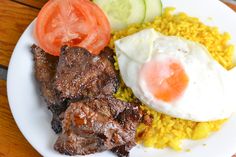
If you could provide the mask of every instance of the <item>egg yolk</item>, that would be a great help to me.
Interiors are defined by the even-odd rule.
[[[187,75],[181,64],[177,61],[176,60],[168,59],[169,60],[159,61],[151,61],[147,63],[142,67],[140,75],[141,75],[147,86],[148,90],[158,99],[162,100],[166,102],[171,102],[175,100],[182,95],[188,84],[189,80]]]

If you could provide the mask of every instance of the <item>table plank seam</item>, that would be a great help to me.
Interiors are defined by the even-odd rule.
[[[8,67],[4,65],[0,64],[0,68],[3,69],[8,70]]]
[[[6,80],[7,78],[7,70],[2,68],[0,68],[0,80]]]
[[[39,10],[42,8],[38,7],[37,7],[26,4],[25,3],[14,0],[9,0],[11,1],[25,6]]]

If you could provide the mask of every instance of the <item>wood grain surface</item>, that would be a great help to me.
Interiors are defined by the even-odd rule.
[[[0,64],[6,66],[8,66],[10,58],[16,43],[21,35],[25,29],[32,21],[37,15],[39,10],[20,4],[9,0],[0,0],[0,51]]]
[[[40,9],[48,0],[11,0],[22,4],[23,4],[36,8]]]
[[[229,7],[235,11],[236,11],[236,5],[234,5],[230,3],[224,2],[225,4],[229,6]]]
[[[2,80],[0,80],[0,157],[40,157],[39,153],[36,152],[23,136],[18,128],[13,118],[8,104],[6,90],[6,82]]]

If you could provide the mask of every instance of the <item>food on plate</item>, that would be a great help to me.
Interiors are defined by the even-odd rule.
[[[54,56],[53,56],[45,52],[39,47],[35,45],[33,45],[31,49],[32,52],[34,56],[34,58],[35,66],[34,64],[35,74],[36,80],[38,81],[41,93],[43,97],[47,104],[48,109],[52,112],[53,116],[51,123],[52,127],[53,130],[57,133],[61,132],[61,121],[63,118],[63,114],[67,107],[67,103],[65,102],[61,102],[53,85],[55,79],[56,70],[59,58],[60,57]]]
[[[85,49],[77,47],[68,47],[64,46],[62,49],[62,53],[60,57],[53,56],[46,53],[41,49],[34,45],[32,48],[35,60],[35,73],[37,81],[39,82],[42,94],[48,105],[48,107],[53,113],[52,127],[57,134],[61,131],[60,119],[63,119],[63,114],[67,107],[68,100],[75,99],[81,99],[85,97],[90,97],[98,95],[98,94],[111,95],[116,92],[119,82],[117,73],[114,69],[114,61],[112,60],[112,56],[113,52],[109,48],[105,48],[99,56],[93,56]],[[63,88],[67,88],[64,91]]]
[[[118,30],[124,28],[126,28],[129,24],[136,23],[142,23],[145,18],[145,13],[146,7],[145,9],[145,4],[144,0],[94,0],[95,3],[101,7],[107,16],[113,30]]]
[[[181,139],[200,139],[205,138],[213,131],[217,131],[230,115],[234,112],[236,108],[233,104],[233,95],[230,89],[236,86],[233,80],[236,79],[235,69],[231,70],[234,66],[232,58],[233,54],[233,46],[228,44],[229,34],[220,34],[217,28],[204,25],[196,18],[187,16],[184,12],[172,15],[173,8],[166,9],[161,16],[155,17],[162,13],[162,4],[160,0],[96,0],[92,2],[88,0],[51,0],[41,9],[36,22],[35,35],[40,47],[33,44],[32,48],[35,64],[35,77],[39,84],[41,94],[53,115],[51,124],[53,129],[59,136],[53,148],[62,154],[73,155],[84,155],[109,150],[120,156],[128,156],[131,149],[138,143],[148,147],[162,148],[170,147],[176,150],[181,150]],[[112,35],[110,25],[113,31]]]
[[[63,131],[56,142],[55,149],[62,153],[69,155],[85,155],[112,149],[117,150],[116,146],[122,147],[126,147],[126,144],[134,146],[135,144],[134,138],[137,124],[141,121],[141,114],[137,104],[124,102],[115,98],[111,96],[99,96],[97,97],[85,99],[79,102],[71,103],[69,107],[65,113],[65,117],[63,121]],[[124,154],[121,156],[127,156],[129,149]]]
[[[120,30],[125,28],[131,24],[144,22],[151,21],[157,16],[161,15],[162,9],[162,5],[161,0],[92,0],[99,6],[100,6],[105,13],[108,18],[111,25],[113,31],[115,31]]]
[[[114,50],[114,42],[122,38],[140,31],[146,28],[153,28],[157,31],[165,35],[173,36],[177,36],[193,41],[197,42],[205,46],[213,58],[221,64],[225,69],[229,70],[234,66],[232,58],[234,50],[234,47],[227,42],[230,38],[229,33],[220,33],[216,27],[212,27],[204,25],[198,18],[190,17],[184,13],[172,14],[173,8],[166,8],[161,17],[157,17],[152,23],[136,24],[129,27],[123,30],[114,33],[109,44]],[[136,137],[137,142],[149,147],[161,148],[170,147],[176,150],[181,150],[181,141],[184,139],[200,139],[208,137],[212,131],[217,131],[226,120],[220,120],[204,122],[198,122],[192,121],[176,118],[170,116],[156,111],[150,108],[143,104],[142,109],[154,118],[151,124],[152,125],[140,124],[137,130]],[[121,84],[116,94],[115,95],[116,97],[125,101],[132,102],[135,98],[131,89],[126,86],[121,79]],[[120,69],[117,61],[115,64],[116,69]]]
[[[197,122],[176,118],[174,118],[165,114],[163,114],[159,112],[157,112],[146,106],[142,106],[142,110],[148,112],[151,117],[152,115],[153,119],[150,125],[149,125],[142,123],[139,125],[136,131],[136,142],[140,144],[142,144],[146,147],[151,147],[161,149],[167,148],[168,147],[174,150],[179,151],[188,150],[188,146],[183,147],[182,142],[182,141],[186,139],[197,140],[208,138],[208,136],[212,134],[212,132],[215,132],[220,130],[222,125],[227,121],[227,119],[205,122]]]
[[[34,44],[32,47],[32,52],[34,56],[35,66],[35,76],[39,84],[42,95],[48,106],[48,107],[53,114],[52,127],[55,132],[60,134],[54,148],[62,154],[73,155],[84,155],[103,151],[107,150],[111,150],[119,156],[128,156],[130,149],[137,144],[135,144],[135,136],[136,128],[142,117],[142,113],[139,107],[140,101],[129,103],[117,99],[112,96],[116,91],[119,84],[118,75],[114,68],[114,62],[113,53],[111,49],[107,47],[98,55],[93,55],[83,48],[79,47],[73,47],[63,46],[59,57],[50,55]]]
[[[150,22],[154,20],[155,18],[156,17],[161,15],[162,11],[162,4],[161,0],[144,0],[145,2],[146,10],[144,22]]]
[[[234,67],[232,57],[234,50],[233,45],[229,45],[228,43],[230,36],[227,32],[223,33],[220,33],[217,27],[212,27],[204,25],[199,19],[194,17],[189,17],[186,13],[171,14],[176,9],[170,7],[165,9],[161,16],[157,17],[153,22],[149,22],[141,24],[135,24],[123,30],[115,32],[112,36],[109,46],[114,49],[114,41],[126,36],[133,34],[145,28],[153,28],[157,31],[163,33],[164,35],[168,35],[184,37],[186,39],[198,42],[206,47],[210,53],[214,58],[217,61],[224,67],[228,70]]]
[[[235,112],[236,108],[234,101],[234,95],[231,91],[236,88],[236,73],[235,69],[227,71],[216,61],[211,57],[207,49],[202,45],[186,39],[174,36],[166,36],[157,32],[153,29],[144,29],[144,30],[116,41],[115,44],[115,48],[121,75],[123,80],[127,87],[131,88],[136,97],[145,104],[157,111],[175,117],[195,121],[210,121],[228,118]]]
[[[58,63],[59,58],[46,53],[39,47],[35,45],[33,45],[31,49],[34,56],[35,68],[35,75],[37,80],[40,84],[40,89],[41,87],[42,94],[49,106],[50,105],[54,105],[57,103],[57,99],[56,92],[53,87],[52,84],[54,80],[51,78],[54,78],[56,72],[56,68]]]
[[[108,43],[110,39],[110,25],[105,15],[101,9],[94,3],[93,3],[88,0],[49,0],[43,7],[39,13],[37,17],[35,29],[35,36],[38,42],[40,47],[45,51],[55,56],[59,56],[61,46],[66,45],[73,46],[77,46],[85,48],[93,54],[98,54]]]
[[[95,96],[99,94],[109,95],[113,93],[117,90],[119,82],[117,73],[114,69],[114,64],[108,59],[108,55],[113,55],[108,53],[106,55],[102,55],[95,56],[90,54],[86,49],[75,47],[63,47],[61,51],[61,55],[60,56],[54,83],[55,85],[55,89],[58,91],[60,99],[63,101],[67,99],[81,99],[87,97],[91,97]]]

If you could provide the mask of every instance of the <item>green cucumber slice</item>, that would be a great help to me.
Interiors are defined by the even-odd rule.
[[[156,16],[160,16],[162,12],[162,4],[161,0],[143,0],[145,1],[146,9],[146,13],[144,21],[146,22],[149,21],[153,21]]]
[[[145,17],[145,15],[146,9],[144,0],[93,0],[104,12],[108,18],[109,21],[111,25],[113,31],[116,31],[125,28],[129,25],[135,23],[142,23]]]

